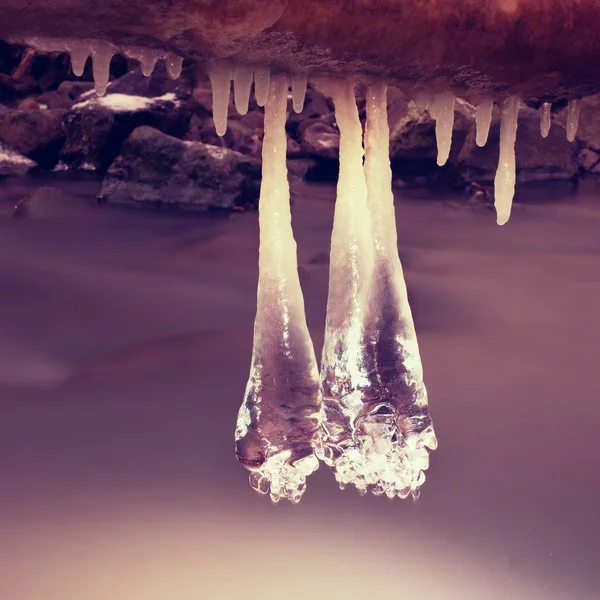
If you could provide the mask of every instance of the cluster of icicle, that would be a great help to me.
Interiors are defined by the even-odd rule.
[[[339,181],[331,246],[330,283],[324,348],[320,374],[306,321],[303,296],[298,277],[296,246],[292,229],[286,159],[285,125],[290,83],[295,111],[302,110],[307,78],[243,71],[220,65],[211,70],[215,124],[222,133],[226,127],[227,107],[233,80],[236,107],[245,112],[253,79],[258,103],[265,104],[265,135],[263,145],[263,174],[259,205],[260,244],[257,307],[250,374],[235,433],[237,459],[250,471],[250,485],[276,502],[283,498],[297,503],[306,489],[306,478],[318,468],[318,457],[332,468],[341,487],[352,484],[363,494],[368,490],[391,497],[418,496],[429,461],[429,450],[437,445],[428,409],[418,346],[397,248],[387,121],[386,86],[380,82],[368,87],[367,130],[364,143],[352,81],[322,82],[323,91],[333,97],[341,136]]]
[[[105,94],[109,83],[110,65],[113,55],[120,54],[139,61],[142,72],[145,76],[150,76],[153,72],[156,64],[159,60],[163,60],[170,78],[176,79],[180,76],[183,63],[183,58],[171,52],[161,49],[136,46],[130,46],[120,47],[105,40],[100,39],[82,40],[58,40],[51,38],[36,37],[25,40],[27,44],[41,51],[61,51],[70,53],[73,73],[79,77],[83,75],[86,62],[91,56],[94,81],[96,93],[101,97]]]

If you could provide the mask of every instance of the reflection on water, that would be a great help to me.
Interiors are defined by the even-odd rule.
[[[548,599],[593,598],[599,582],[597,570],[600,487],[595,437],[600,421],[596,347],[600,332],[597,308],[600,298],[600,212],[582,193],[583,203],[539,204],[514,211],[510,224],[498,229],[492,211],[456,208],[441,202],[405,201],[398,208],[399,237],[440,447],[432,458],[427,484],[417,504],[340,492],[330,472],[318,470],[300,506],[272,506],[250,489],[234,454],[232,433],[250,359],[257,271],[257,225],[253,213],[218,221],[89,206],[90,216],[8,221],[5,197],[0,202],[0,528],[0,597],[12,600],[117,600],[180,599],[381,597],[402,592],[423,598]],[[321,349],[327,286],[327,262],[314,258],[328,254],[334,187],[295,187],[294,221],[308,322],[316,349]]]

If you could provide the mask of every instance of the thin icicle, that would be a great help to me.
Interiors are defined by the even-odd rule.
[[[569,142],[573,142],[575,138],[577,132],[580,112],[580,106],[581,102],[580,99],[573,99],[569,101],[567,111],[567,124],[566,128],[567,132],[567,138]]]
[[[447,162],[451,147],[454,119],[454,115],[455,95],[449,90],[438,95],[435,100],[434,111],[436,122],[436,135],[438,151],[437,164],[441,167]]]
[[[70,44],[70,52],[72,69],[75,76],[80,77],[83,75],[86,63],[91,53],[90,43],[81,41],[77,41]]]
[[[504,103],[502,107],[500,134],[500,149],[499,162],[494,182],[495,188],[495,206],[497,214],[497,224],[502,225],[509,220],[515,190],[516,172],[515,147],[518,123],[519,101],[518,97],[509,97]]]
[[[274,503],[285,498],[296,504],[306,489],[306,477],[318,468],[318,461],[314,453],[317,440],[321,406],[317,362],[306,322],[303,296],[298,276],[297,253],[291,222],[289,185],[287,180],[285,127],[288,89],[287,77],[277,76],[272,79],[265,114],[261,192],[259,203],[260,246],[259,257],[259,279],[251,370],[244,401],[239,412],[235,436],[237,457],[250,472],[250,483],[259,493],[269,494]]]
[[[108,86],[110,74],[110,65],[112,58],[116,51],[115,47],[107,42],[99,41],[92,45],[92,49],[93,73],[95,89],[98,96],[103,96],[106,92]]]
[[[256,67],[254,71],[254,88],[256,101],[259,106],[265,106],[268,97],[270,84],[270,69],[268,66],[264,67]]]
[[[164,57],[164,61],[166,68],[168,74],[171,79],[178,79],[181,74],[183,63],[183,58],[174,54],[168,54]]]
[[[547,102],[544,102],[541,108],[540,126],[541,136],[545,139],[549,134],[551,126],[551,103]]]
[[[240,64],[235,68],[234,75],[234,101],[237,112],[241,115],[247,114],[249,105],[249,100],[251,89],[253,76],[253,72],[251,68],[245,65]]]
[[[292,77],[292,82],[291,86],[292,90],[293,108],[296,113],[301,113],[304,107],[305,98],[307,87],[307,74],[297,74]]]
[[[211,82],[213,102],[212,110],[216,133],[220,136],[224,135],[227,129],[228,111],[233,73],[231,66],[227,63],[217,63],[213,64],[208,73]]]
[[[485,146],[488,138],[492,117],[493,106],[494,104],[493,99],[489,98],[482,99],[477,107],[476,118],[476,142],[477,146],[481,147]]]

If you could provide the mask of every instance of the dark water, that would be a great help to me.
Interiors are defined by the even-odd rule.
[[[600,215],[593,190],[580,190],[579,201],[541,202],[515,210],[507,227],[499,228],[491,211],[457,208],[450,202],[404,200],[398,207],[399,240],[424,363],[430,406],[439,442],[418,502],[361,496],[349,489],[342,493],[325,466],[313,475],[300,505],[274,505],[248,487],[247,473],[234,458],[233,431],[248,374],[256,293],[258,231],[254,213],[223,219],[145,213],[83,203],[72,209],[63,204],[43,217],[8,221],[15,187],[0,181],[0,598],[10,600],[94,600],[376,598],[402,595],[427,599],[596,599],[600,548],[600,456],[596,440],[600,424],[598,357],[600,289]],[[333,187],[300,187],[294,189],[294,217],[308,321],[317,351],[321,349],[327,286],[327,256],[333,209]],[[79,182],[69,190],[94,194]]]

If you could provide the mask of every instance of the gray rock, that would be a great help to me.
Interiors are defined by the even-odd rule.
[[[13,149],[0,144],[0,176],[24,176],[37,167],[36,163]]]
[[[340,136],[339,130],[322,119],[314,119],[302,124],[302,126],[299,130],[301,140],[300,144],[306,156],[320,159],[337,161],[339,158]]]
[[[211,146],[200,142],[181,141],[150,127],[140,127],[133,132],[125,143],[121,154],[113,163],[106,174],[99,198],[111,202],[129,204],[133,203],[157,206],[175,206],[190,209],[206,209],[213,208],[228,209],[242,205],[255,205],[258,198],[260,175],[260,165],[258,161],[228,149]]]
[[[35,110],[12,110],[0,111],[0,141],[11,148],[35,161],[42,169],[51,169],[56,165],[59,159],[59,152],[63,144],[65,136],[62,124],[64,111],[56,110]]]

